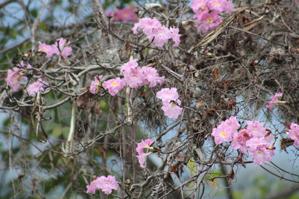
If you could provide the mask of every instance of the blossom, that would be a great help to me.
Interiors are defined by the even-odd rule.
[[[108,80],[104,82],[103,81],[103,85],[102,83],[104,89],[108,90],[108,91],[110,95],[114,96],[125,87],[126,84],[125,83],[123,79],[119,78],[116,78]]]
[[[172,87],[174,88],[164,88],[157,92],[156,97],[162,100],[162,109],[165,115],[170,118],[173,119],[177,119],[180,114],[182,113],[182,108],[178,105],[181,105],[181,101],[179,99],[179,95],[176,88]]]
[[[182,112],[182,108],[179,106],[181,103],[181,101],[179,100],[175,100],[177,101],[174,101],[163,103],[163,106],[161,108],[166,116],[172,119],[177,119]]]
[[[233,137],[232,143],[232,147],[236,150],[238,149],[244,153],[248,150],[247,149],[246,143],[251,137],[251,136],[246,129],[241,129],[239,132],[234,134]]]
[[[119,189],[119,185],[117,181],[114,176],[109,175],[106,177],[107,176],[102,176],[98,177],[94,180],[88,185],[87,186],[87,191],[85,192],[95,194],[96,190],[100,190],[107,195],[111,194],[113,190],[117,190]]]
[[[95,94],[99,92],[100,84],[101,86],[100,78],[99,76],[95,76],[93,81],[91,83],[89,89],[90,93]]]
[[[221,122],[217,127],[218,128],[213,128],[212,135],[214,138],[216,144],[220,144],[224,142],[229,142],[233,140],[233,135],[236,134],[240,126],[240,125],[237,120],[236,117],[232,116],[230,118],[226,120]]]
[[[70,44],[63,38],[58,38],[55,43],[51,45],[46,44],[44,43],[40,43],[38,49],[38,51],[46,53],[46,55],[49,59],[50,58],[55,55],[58,55],[64,58],[65,58],[69,57],[72,53],[72,48],[68,46]]]
[[[252,156],[253,160],[253,162],[259,165],[264,163],[267,162],[271,161],[273,156],[274,156],[274,150],[270,149],[269,149],[265,146],[260,146],[258,147],[254,150],[249,152],[249,155]]]
[[[215,11],[220,13],[225,12],[223,13],[228,13],[232,12],[233,8],[233,4],[232,1],[228,0],[211,0],[207,1],[207,6],[209,10]]]
[[[148,66],[143,67],[139,67],[139,66],[136,59],[130,59],[127,63],[123,64],[120,69],[121,73],[124,77],[124,80],[126,84],[127,85],[131,88],[138,88],[142,86],[147,85],[150,87],[154,87],[164,82],[164,77],[159,76],[159,75],[156,69],[152,67],[146,67]]]
[[[248,133],[253,137],[265,137],[267,133],[267,131],[265,127],[263,127],[263,125],[258,121],[247,121],[247,128],[246,128]]]
[[[151,149],[151,145],[152,145],[154,141],[151,139],[145,139],[147,140],[142,140],[141,142],[137,144],[136,150],[137,154],[137,158],[139,162],[141,168],[145,168],[145,161],[146,157],[151,153],[149,152],[145,153],[144,150],[147,149]]]
[[[222,18],[220,17],[218,12],[212,11],[211,12],[207,11],[202,11],[204,12],[197,13],[196,16],[197,22],[197,26],[198,30],[204,33],[205,33],[218,27],[222,22]]]
[[[147,36],[148,40],[152,41],[153,39],[153,43],[156,47],[161,48],[167,43],[170,38],[170,32],[168,28],[164,26],[161,26],[153,28],[151,34],[147,34]]]
[[[299,146],[299,125],[295,123],[291,123],[290,128],[287,133],[289,137],[293,140],[294,140],[294,144],[295,146]]]
[[[48,85],[49,84],[41,79],[38,79],[38,80],[28,85],[27,90],[28,95],[31,96],[35,96],[37,93],[42,92],[43,92]]]
[[[127,63],[123,64],[120,69],[121,73],[122,74],[124,75],[125,73],[129,73],[130,70],[139,66],[138,65],[137,59],[130,59]]]
[[[144,17],[146,18],[143,18],[139,19],[138,23],[135,23],[132,29],[133,33],[136,34],[141,31],[142,31],[147,35],[152,35],[152,33],[153,29],[157,28],[162,26],[162,25],[158,19],[154,18]]]
[[[124,78],[124,80],[129,87],[132,88],[138,88],[144,85],[143,74],[143,73],[140,67],[139,67],[136,59],[131,59],[130,61],[126,63],[121,66],[121,73],[123,74]]]
[[[191,5],[191,7],[195,15],[198,31],[205,33],[216,28],[217,27],[222,23],[222,19],[221,14],[224,13],[231,13],[233,10],[233,4],[231,0],[192,0]]]
[[[274,156],[274,152],[269,141],[269,140],[262,138],[255,137],[246,142],[250,156],[252,156],[253,160],[256,164],[261,164],[266,162],[271,161],[272,157]]]
[[[267,102],[266,107],[270,110],[272,110],[275,105],[279,103],[279,99],[283,96],[283,93],[279,92],[276,92],[278,93],[274,93],[276,94],[272,96],[270,101]]]
[[[52,45],[48,45],[44,43],[40,43],[38,49],[38,51],[46,53],[46,55],[49,59],[50,58],[56,54],[58,54],[57,48],[56,47]]]
[[[144,84],[149,86],[150,87],[154,87],[158,85],[158,84],[162,84],[164,82],[165,78],[160,76],[159,75],[156,69],[152,67],[142,67],[141,69],[143,76],[142,74],[143,78],[143,82]]]
[[[131,6],[120,9],[117,9],[113,12],[111,13],[112,19],[113,21],[124,22],[136,22],[138,21],[138,17],[137,16],[135,7]]]
[[[174,48],[175,47],[179,46],[180,42],[180,37],[179,30],[180,29],[171,27],[170,29],[169,27],[169,35],[170,35],[169,37],[173,40],[174,44]]]
[[[192,0],[191,5],[191,7],[194,13],[198,13],[196,12],[201,11],[205,9],[206,9],[207,5],[207,0]]]
[[[273,143],[273,138],[274,138],[272,134],[265,134],[264,136],[260,136],[262,135],[257,133],[252,133],[252,135],[253,137],[246,142],[247,149],[249,154],[253,159],[253,161],[257,164],[262,164],[271,160],[274,155],[274,151],[272,148]],[[258,129],[262,129],[258,123],[257,122],[253,122],[256,123],[253,125],[258,126]],[[247,129],[248,131],[248,126]]]
[[[177,91],[177,88],[173,88],[175,87],[171,88],[164,88],[157,92],[156,97],[162,100],[163,103],[168,103],[172,101],[175,101],[179,99],[179,95]]]
[[[10,87],[13,92],[16,92],[20,90],[21,88],[21,80],[27,80],[27,78],[23,76],[22,71],[20,68],[14,67],[13,68],[8,70],[7,73],[6,82],[9,87]]]
[[[179,30],[178,28],[168,28],[160,23],[160,21],[155,18],[151,18],[145,17],[146,18],[139,19],[138,23],[135,23],[133,28],[132,29],[133,33],[136,34],[141,31],[145,34],[148,40],[153,42],[153,44],[159,48],[162,48],[171,38],[174,42],[175,47],[179,45],[180,41],[180,37]]]
[[[63,58],[65,58],[69,57],[72,53],[72,48],[67,45],[69,45],[69,41],[68,43],[64,38],[61,38],[56,41],[57,45],[56,44],[59,53],[58,52],[58,56],[60,54]]]

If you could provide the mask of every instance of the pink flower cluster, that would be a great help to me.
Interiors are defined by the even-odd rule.
[[[214,138],[216,144],[220,144],[224,142],[231,142],[231,146],[236,150],[240,150],[243,153],[248,153],[253,159],[256,164],[262,164],[271,160],[274,155],[273,144],[273,140],[274,138],[272,134],[267,131],[260,122],[256,121],[247,121],[247,128],[239,130],[240,126],[235,116],[230,118],[220,123],[217,128],[213,129],[212,135]]]
[[[179,30],[180,29],[171,27],[172,28],[168,28],[160,23],[160,21],[155,18],[149,18],[147,17],[139,19],[138,23],[135,23],[133,28],[132,29],[133,33],[136,34],[139,32],[143,32],[146,36],[148,40],[153,42],[153,43],[156,47],[161,48],[163,47],[165,43],[171,40],[174,42],[174,47],[175,47],[179,46],[180,42],[180,37]]]
[[[274,93],[276,94],[272,96],[270,101],[267,102],[266,107],[270,110],[272,110],[275,105],[279,103],[279,99],[283,96],[283,93],[279,92],[276,92],[278,93]]]
[[[145,162],[146,158],[150,153],[151,152],[146,152],[145,154],[144,150],[147,149],[151,149],[151,145],[155,142],[151,139],[145,139],[147,140],[142,140],[141,142],[137,144],[136,150],[137,154],[137,158],[139,162],[141,168],[145,168]]]
[[[21,83],[20,83],[22,78],[26,78],[27,80],[27,78],[23,76],[22,71],[22,69],[16,67],[12,67],[14,68],[8,70],[6,80],[7,85],[10,87],[13,92],[16,92],[20,90],[21,88]]]
[[[125,84],[124,80],[118,77],[117,78],[111,79],[104,82],[103,83],[103,88],[107,90],[108,90],[109,94],[113,96],[114,96],[125,87],[126,84]]]
[[[18,65],[17,63],[17,67],[13,67],[13,68],[8,70],[6,79],[5,80],[7,84],[11,89],[14,92],[16,92],[20,90],[21,89],[21,85],[28,81],[26,76],[24,76],[24,70],[26,69],[30,69],[33,67],[28,63],[23,62],[25,61],[21,61]]]
[[[106,177],[107,176],[102,176],[98,177],[94,180],[88,185],[87,186],[87,191],[85,192],[95,194],[96,190],[100,190],[107,195],[111,194],[113,190],[117,190],[119,189],[119,185],[117,181],[114,176],[109,175]]]
[[[136,13],[136,8],[132,6],[130,6],[120,9],[116,9],[116,10],[106,15],[111,16],[113,21],[120,22],[126,22],[124,23],[131,22],[136,22],[138,21],[138,17]]]
[[[170,118],[173,119],[177,119],[182,112],[182,108],[180,107],[181,103],[180,99],[179,101],[179,96],[176,88],[164,88],[157,92],[156,97],[162,100],[162,109],[165,115]]]
[[[99,76],[95,76],[93,81],[91,83],[89,89],[90,93],[95,94],[97,94],[99,91],[101,84],[100,78]]]
[[[195,14],[196,21],[197,23],[197,27],[199,31],[205,33],[216,28],[217,27],[222,23],[222,19],[221,14],[224,13],[231,13],[233,10],[233,4],[231,0],[192,0],[191,5],[192,10]]]
[[[123,75],[123,78],[119,78],[119,77],[112,79],[106,81],[102,83],[104,89],[108,91],[110,95],[114,96],[119,92],[126,86],[136,89],[141,87],[144,86],[154,87],[164,82],[164,77],[160,76],[155,68],[147,66],[141,67],[139,67],[139,66],[136,59],[131,59],[130,61],[122,65],[120,69],[121,75]],[[100,82],[98,78],[91,82],[90,88],[90,92],[94,94],[95,94],[99,91],[97,89],[100,84]]]
[[[289,137],[293,140],[294,140],[294,146],[295,146],[299,147],[299,125],[295,123],[291,123],[289,131],[287,133]]]
[[[125,64],[121,66],[121,73],[124,77],[124,80],[127,85],[131,88],[138,88],[146,85],[152,88],[153,87],[157,86],[158,84],[162,84],[164,81],[164,77],[159,76],[159,75],[156,69],[152,67],[145,66],[143,67],[139,67],[136,59],[131,59],[130,61]]]
[[[216,144],[220,144],[224,142],[228,142],[232,141],[234,134],[236,134],[237,133],[239,128],[240,128],[240,125],[236,118],[236,117],[233,117],[233,116],[228,119],[220,123],[217,128],[214,128],[212,132],[212,136],[214,136],[215,142]]]
[[[35,96],[37,93],[45,91],[45,90],[48,85],[48,83],[47,82],[42,80],[43,79],[38,79],[38,80],[28,85],[27,90],[27,92],[29,96]]]
[[[72,53],[72,49],[73,48],[69,47],[69,43],[63,38],[59,38],[61,39],[57,39],[55,43],[51,45],[46,44],[44,43],[40,43],[38,49],[38,51],[46,53],[46,56],[49,58],[53,57],[55,55],[61,56],[61,57],[65,58],[69,57]]]

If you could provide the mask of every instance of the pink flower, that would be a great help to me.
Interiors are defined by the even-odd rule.
[[[38,80],[28,85],[27,90],[28,95],[31,96],[35,96],[37,93],[45,91],[45,89],[48,85],[49,84],[41,79],[38,79]]]
[[[124,80],[129,87],[132,88],[138,88],[144,85],[143,77],[143,73],[141,68],[139,67],[136,59],[131,59],[130,61],[121,66],[121,73],[123,74],[124,78]]]
[[[274,155],[274,150],[270,149],[269,149],[265,146],[260,146],[258,147],[254,150],[249,152],[249,155],[252,156],[254,163],[258,164],[259,165],[260,165],[267,162],[271,161]]]
[[[112,18],[113,21],[124,22],[136,22],[138,21],[138,17],[137,16],[135,7],[131,7],[126,7],[121,9],[117,9],[111,14]]]
[[[97,94],[99,91],[101,85],[100,78],[99,76],[95,76],[93,81],[91,83],[89,89],[90,93],[95,94]]]
[[[181,104],[181,101],[180,100],[176,100],[174,103],[174,101],[168,102],[163,103],[162,109],[164,113],[164,115],[165,115],[170,118],[173,119],[177,119],[181,114],[183,109],[179,106],[177,106]]]
[[[44,43],[40,43],[38,49],[39,52],[43,52],[47,54],[45,55],[49,58],[50,58],[56,54],[58,54],[58,52],[56,47],[52,45],[48,45]]]
[[[273,136],[271,135],[268,137],[254,137],[249,140],[246,142],[247,148],[249,152],[249,155],[252,156],[253,160],[256,164],[261,164],[270,161],[274,155],[274,151],[272,148],[272,144]]]
[[[180,38],[179,29],[177,28],[170,28],[169,31],[170,38],[172,39],[174,43],[174,47],[175,47],[179,46],[180,42]]]
[[[161,89],[158,93],[157,91],[156,97],[160,99],[161,99],[163,104],[166,103],[168,103],[172,101],[177,101],[179,99],[179,95],[176,88],[172,87],[174,88],[165,88]]]
[[[248,133],[253,137],[265,137],[267,133],[267,131],[260,122],[256,121],[247,121],[247,128],[246,128]]]
[[[220,123],[217,128],[214,128],[212,132],[212,137],[213,135],[216,144],[220,144],[224,142],[229,142],[233,140],[233,135],[236,134],[240,126],[240,125],[237,120],[236,117],[233,116],[228,119]]]
[[[118,182],[117,181],[114,176],[109,175],[106,177],[107,176],[102,176],[98,177],[94,180],[88,185],[87,186],[87,191],[85,192],[95,194],[96,190],[100,190],[107,195],[111,194],[113,190],[118,190],[119,188]]]
[[[153,44],[159,48],[162,48],[166,42],[167,43],[171,38],[173,40],[175,44],[174,46],[178,46],[180,42],[180,40],[179,29],[175,28],[170,28],[170,29],[160,23],[160,21],[155,18],[146,18],[139,19],[139,22],[134,24],[134,26],[132,29],[133,33],[136,34],[141,31],[145,34],[148,40],[153,42]]]
[[[275,105],[278,104],[279,100],[283,95],[284,94],[280,92],[276,92],[278,93],[275,93],[275,95],[271,97],[271,100],[267,102],[266,107],[270,110],[272,110]]]
[[[147,35],[152,35],[152,33],[153,29],[157,28],[162,26],[162,25],[159,20],[158,20],[155,18],[150,18],[147,17],[139,19],[138,23],[135,23],[133,28],[132,29],[133,33],[136,34],[141,31],[142,31]]]
[[[231,13],[233,10],[233,5],[232,1],[228,0],[209,0],[208,2],[207,0],[207,5],[209,9],[210,10],[215,11],[219,13],[225,12],[227,13]]]
[[[103,81],[103,85],[102,83],[104,89],[108,90],[108,91],[110,95],[114,96],[125,87],[126,84],[125,83],[123,79],[119,78],[116,78],[108,80],[104,82]]]
[[[236,133],[233,135],[232,146],[235,150],[239,149],[239,150],[244,153],[248,150],[247,149],[246,143],[251,137],[247,131],[246,129],[242,129],[238,132],[240,133]]]
[[[218,27],[222,22],[222,18],[220,17],[218,12],[212,11],[213,12],[206,11],[202,11],[204,12],[196,13],[197,25],[198,30],[204,33],[205,33]]]
[[[67,45],[69,45],[64,38],[59,38],[61,39],[57,39],[55,43],[51,45],[48,45],[44,43],[40,43],[39,46],[38,51],[46,53],[46,55],[49,59],[50,58],[55,55],[58,55],[64,58],[65,58],[69,57],[72,53],[72,48]]]
[[[139,66],[138,65],[137,59],[130,59],[127,63],[123,64],[120,69],[122,75],[126,74],[124,73],[130,73],[128,72],[132,71],[130,70],[135,68]]]
[[[10,87],[13,92],[16,92],[20,90],[21,89],[21,85],[22,81],[26,81],[27,79],[27,78],[23,76],[22,71],[20,68],[14,67],[13,68],[8,70],[6,80],[7,85]]]
[[[289,137],[293,140],[294,140],[294,145],[299,147],[299,125],[295,123],[291,123],[289,131],[287,133]]]
[[[191,7],[194,13],[196,13],[206,9],[207,7],[207,1],[209,0],[192,0],[191,5]]]
[[[151,145],[155,142],[151,139],[145,139],[147,140],[143,140],[139,143],[138,143],[136,148],[137,156],[139,163],[141,168],[145,168],[145,161],[146,157],[150,154],[150,152],[146,152],[145,154],[144,150],[146,149],[150,149],[152,148]]]
[[[168,28],[164,26],[160,26],[160,27],[153,28],[151,34],[147,34],[147,37],[149,41],[152,41],[153,39],[153,43],[156,47],[161,48],[167,43],[170,38],[170,32]]]
[[[67,45],[69,45],[69,41],[68,43],[64,38],[61,38],[57,40],[56,43],[57,43],[56,48],[57,48],[59,53],[58,52],[58,56],[59,54],[64,58],[65,58],[69,57],[72,53],[72,48]]]
[[[165,80],[164,77],[160,77],[156,69],[152,67],[142,67],[141,69],[143,76],[143,83],[147,85],[152,88],[153,87],[157,86],[158,84],[162,84],[164,81]]]
[[[176,88],[164,88],[157,92],[156,97],[162,100],[162,109],[165,115],[170,118],[173,119],[177,119],[180,114],[182,113],[182,108],[178,105],[181,105],[181,101],[179,100],[179,96]]]

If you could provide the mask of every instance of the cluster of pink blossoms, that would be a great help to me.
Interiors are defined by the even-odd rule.
[[[91,83],[89,89],[90,93],[95,94],[97,94],[99,91],[101,85],[100,76],[95,76],[93,81]]]
[[[142,140],[141,142],[137,144],[136,150],[137,154],[137,158],[139,162],[141,168],[145,168],[145,163],[146,157],[152,152],[146,152],[145,154],[145,149],[151,149],[151,145],[152,145],[154,141],[151,139],[145,139],[147,140]]]
[[[174,42],[174,47],[177,47],[180,43],[180,37],[179,30],[180,29],[171,27],[172,28],[168,28],[160,23],[160,21],[155,18],[149,18],[147,17],[139,19],[138,23],[135,23],[133,28],[132,29],[133,33],[136,34],[141,31],[145,34],[148,40],[153,42],[153,43],[156,47],[161,48],[163,47],[165,43],[171,40]]]
[[[132,22],[136,22],[138,21],[138,17],[136,13],[136,8],[132,6],[129,6],[121,9],[117,9],[114,11],[106,14],[111,17],[112,17],[112,21],[119,22],[126,22],[124,23]]]
[[[29,96],[35,96],[37,93],[45,91],[45,90],[48,85],[48,83],[47,82],[42,80],[43,79],[38,79],[38,80],[28,85],[27,90],[27,92]]]
[[[102,176],[98,177],[94,180],[88,185],[87,186],[87,191],[85,192],[95,194],[96,190],[100,190],[107,195],[111,194],[113,190],[117,190],[119,189],[119,185],[117,181],[114,176],[109,175],[106,177],[107,176]]]
[[[170,118],[175,119],[177,119],[182,112],[182,108],[180,107],[181,103],[180,99],[179,101],[179,96],[176,88],[164,88],[157,92],[156,97],[162,100],[162,109],[165,115]]]
[[[233,4],[231,0],[192,0],[191,7],[193,11],[195,14],[196,21],[197,23],[197,27],[199,31],[205,33],[216,28],[217,27],[222,23],[222,19],[221,14],[226,13],[231,13],[233,10]]]
[[[243,153],[248,153],[253,159],[256,164],[262,164],[271,160],[274,155],[273,144],[273,140],[274,138],[272,134],[267,131],[260,122],[256,121],[247,121],[247,127],[243,129],[239,130],[240,126],[235,116],[230,118],[220,123],[217,127],[213,129],[212,135],[214,138],[216,144],[220,144],[224,142],[231,142],[231,146],[236,150],[240,150]]]
[[[23,62],[25,61],[21,61],[18,65],[17,63],[17,67],[13,67],[13,68],[8,70],[6,79],[5,79],[7,84],[11,89],[14,92],[16,92],[20,90],[22,86],[20,85],[25,84],[26,81],[27,83],[27,78],[28,77],[24,76],[24,70],[26,69],[30,69],[33,67],[28,63]]]
[[[144,86],[154,87],[164,82],[164,77],[160,76],[155,68],[146,66],[142,67],[139,67],[139,66],[136,59],[131,59],[130,61],[122,65],[120,71],[123,78],[118,77],[106,81],[102,84],[104,89],[108,91],[110,95],[114,96],[126,86],[136,89],[141,87]],[[100,86],[100,82],[98,77],[96,78],[91,83],[90,88],[90,92],[94,94],[98,93],[98,87]]]
[[[295,146],[299,147],[299,125],[295,123],[291,123],[290,128],[287,133],[289,137],[293,140],[294,140],[294,146]]]
[[[270,110],[272,110],[275,105],[278,104],[280,99],[283,95],[283,93],[281,92],[276,92],[278,93],[274,93],[276,94],[272,96],[270,101],[267,102],[266,107]]]
[[[61,39],[57,39],[55,43],[51,45],[46,44],[44,43],[40,43],[38,49],[38,51],[46,53],[46,56],[49,58],[54,57],[52,56],[56,55],[60,56],[66,59],[68,57],[72,54],[72,48],[68,46],[70,44],[63,38],[59,38]]]

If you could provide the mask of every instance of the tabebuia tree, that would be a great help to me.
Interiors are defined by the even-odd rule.
[[[68,11],[78,17],[69,24],[57,23],[62,17],[55,18],[53,9],[59,7],[64,8],[62,2],[56,1],[43,2],[35,12],[31,12],[31,3],[26,1],[16,1],[25,10],[26,44],[2,50],[1,110],[4,123],[1,137],[3,145],[0,158],[6,175],[4,184],[0,186],[0,195],[4,197],[25,198],[213,198],[210,194],[216,182],[220,181],[225,198],[278,198],[290,196],[299,189],[298,161],[299,133],[299,10],[297,1],[285,0],[250,1],[214,0],[193,0],[189,1],[173,0],[152,3],[137,1],[105,1],[91,0],[86,5],[84,18],[80,7],[83,2],[67,1]],[[260,169],[276,178],[289,183],[284,185],[285,189],[272,192],[266,188],[265,194],[247,196],[235,190],[234,185],[241,169],[246,171],[249,167]],[[285,168],[280,156],[287,156],[292,169]],[[15,1],[6,1],[1,7],[6,7]],[[51,11],[45,17],[45,10]]]

